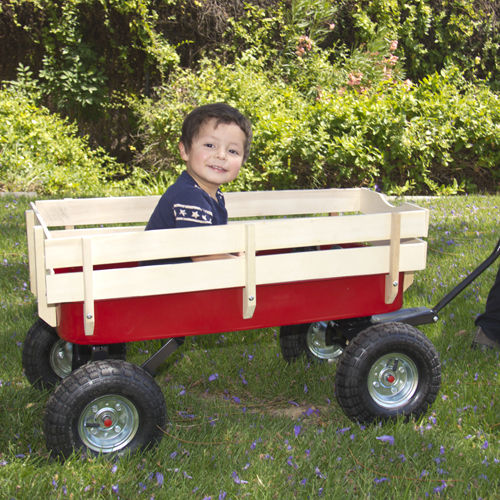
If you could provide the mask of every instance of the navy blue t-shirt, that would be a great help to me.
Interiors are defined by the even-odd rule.
[[[154,230],[171,228],[196,227],[227,224],[228,217],[222,192],[217,189],[216,200],[203,190],[185,170],[178,178],[174,184],[169,187],[160,199],[151,216],[145,230]],[[161,261],[148,262],[147,264],[165,263],[190,262],[191,258],[180,258]]]

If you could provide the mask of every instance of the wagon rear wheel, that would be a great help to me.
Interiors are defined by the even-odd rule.
[[[336,382],[336,395],[339,403],[349,417],[354,420],[366,423],[376,419],[388,419],[399,415],[410,416],[417,416],[425,412],[434,401],[439,390],[441,377],[439,357],[433,345],[417,328],[401,323],[387,323],[370,327],[360,333],[347,347],[337,369]]]
[[[54,328],[49,325],[39,318],[32,326],[27,333],[23,347],[22,358],[22,363],[26,377],[33,387],[39,389],[50,389],[60,382],[60,380],[70,374],[72,370],[72,344],[65,341],[59,338]]]
[[[279,336],[281,351],[285,360],[289,362],[293,361],[305,354],[309,359],[322,362],[329,361],[336,361],[342,354],[347,342],[345,338],[328,322],[316,322],[312,323],[284,326],[280,328],[280,336]]]
[[[74,368],[86,363],[92,359],[93,354],[91,345],[76,345],[59,338],[55,329],[39,318],[28,331],[23,347],[22,356],[22,363],[26,377],[33,387],[40,390],[51,389],[72,372]],[[111,359],[126,359],[126,344],[119,343],[105,346],[106,351],[99,351],[99,355]]]
[[[162,392],[152,377],[144,370],[128,362],[116,360],[105,360],[88,363],[76,370],[62,381],[51,396],[47,404],[44,425],[44,430],[48,449],[57,456],[67,457],[75,450],[91,455],[106,454],[120,454],[137,451],[156,444],[162,437],[162,429],[166,422],[166,407]]]

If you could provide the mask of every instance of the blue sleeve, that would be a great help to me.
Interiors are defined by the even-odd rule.
[[[179,228],[182,227],[189,227],[205,225],[213,225],[213,213],[209,204],[204,202],[205,200],[201,199],[201,200],[189,202],[176,202],[172,207],[173,216],[175,223],[175,227]]]
[[[210,202],[206,199],[208,195],[206,195],[199,189],[185,190],[180,196],[176,197],[172,205],[172,214],[174,222],[176,228],[185,227],[193,227],[213,224],[213,220],[214,214]]]

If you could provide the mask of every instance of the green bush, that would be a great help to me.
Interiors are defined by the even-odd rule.
[[[330,187],[377,186],[390,193],[451,193],[463,190],[471,192],[497,185],[499,177],[500,105],[498,97],[487,88],[468,84],[457,69],[452,67],[445,71],[430,76],[417,85],[404,81],[379,79],[362,88],[360,84],[340,85],[341,80],[332,79],[331,85],[313,93],[299,90],[294,84],[288,84],[262,68],[262,62],[243,58],[233,65],[222,65],[206,59],[196,73],[186,70],[173,76],[167,87],[158,90],[159,99],[139,102],[135,108],[138,114],[144,149],[141,159],[143,165],[156,167],[149,170],[153,179],[158,171],[164,171],[157,187],[163,189],[161,178],[168,183],[183,168],[177,153],[177,144],[183,118],[190,109],[205,102],[224,101],[237,107],[252,120],[254,132],[254,141],[249,161],[237,180],[228,188],[241,190]],[[307,78],[315,79],[310,72]]]
[[[0,89],[0,189],[12,191],[36,191],[44,195],[75,196],[80,197],[121,192],[127,188],[128,183],[117,181],[123,175],[122,166],[100,149],[91,150],[86,139],[78,136],[76,126],[51,113],[47,109],[37,106],[33,97],[22,88],[11,85]]]

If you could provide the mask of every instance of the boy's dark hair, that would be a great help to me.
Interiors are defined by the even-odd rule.
[[[252,138],[252,132],[251,125],[248,119],[241,114],[238,110],[224,103],[214,103],[200,106],[196,108],[188,114],[183,123],[180,141],[188,152],[191,146],[193,138],[198,134],[201,127],[208,119],[216,119],[216,125],[222,124],[229,124],[233,123],[239,126],[246,136],[244,147],[243,162],[246,161],[249,155]]]

